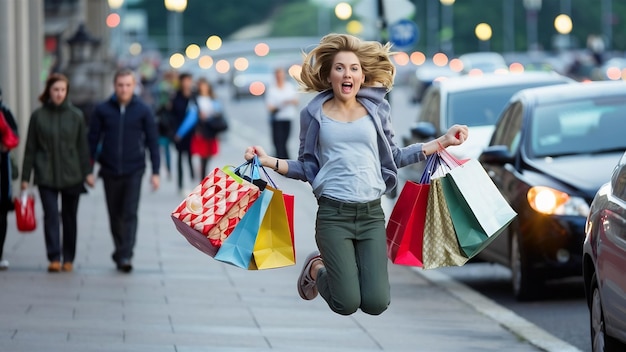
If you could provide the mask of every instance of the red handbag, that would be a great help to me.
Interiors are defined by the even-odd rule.
[[[0,110],[0,134],[1,142],[4,146],[10,150],[16,148],[19,143],[19,139],[11,127],[7,122],[4,115]]]
[[[20,197],[14,199],[14,203],[16,216],[16,222],[18,231],[23,232],[33,232],[36,228],[35,203],[34,195],[28,191],[23,191],[20,195]]]

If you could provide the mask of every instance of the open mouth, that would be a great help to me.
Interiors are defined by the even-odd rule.
[[[341,87],[342,93],[347,94],[351,92],[353,87],[353,84],[348,82],[344,82],[346,83],[342,83]]]

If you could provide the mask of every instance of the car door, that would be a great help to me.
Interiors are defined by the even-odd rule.
[[[626,187],[626,154],[622,158],[611,179],[612,193],[608,195],[607,204],[600,219],[602,228],[597,232],[598,236],[597,265],[607,326],[608,330],[613,330],[612,335],[617,335],[621,333],[622,338],[626,338],[626,316],[623,312],[626,308]]]
[[[523,122],[523,107],[521,102],[517,102],[510,105],[502,114],[500,119],[496,125],[490,146],[505,146],[509,154],[513,156],[518,154]],[[511,203],[516,190],[516,179],[514,175],[516,173],[514,165],[509,163],[503,165],[495,163],[483,163],[483,166],[491,178],[506,200]],[[510,257],[509,233],[507,228],[497,239],[481,253],[481,258],[507,265]]]

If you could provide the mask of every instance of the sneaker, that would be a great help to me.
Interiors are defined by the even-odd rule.
[[[64,262],[61,269],[65,272],[72,272],[73,270],[73,263],[71,262]]]
[[[9,261],[7,260],[0,260],[0,271],[3,271],[8,269],[9,267]]]
[[[300,297],[305,300],[312,300],[318,295],[318,291],[315,280],[311,277],[310,272],[313,265],[316,261],[322,260],[319,251],[314,251],[306,257],[304,267],[303,265],[302,271],[298,279],[298,284],[297,286]]]
[[[61,270],[61,263],[58,261],[54,261],[50,263],[48,267],[48,272],[52,273],[53,272],[60,272]]]

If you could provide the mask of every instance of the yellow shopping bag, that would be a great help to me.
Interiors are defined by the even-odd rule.
[[[295,256],[294,249],[287,212],[283,195],[281,191],[268,185],[265,189],[274,193],[269,206],[262,221],[256,240],[253,251],[253,263],[251,263],[250,270],[259,269],[266,269],[283,267],[295,264]]]

